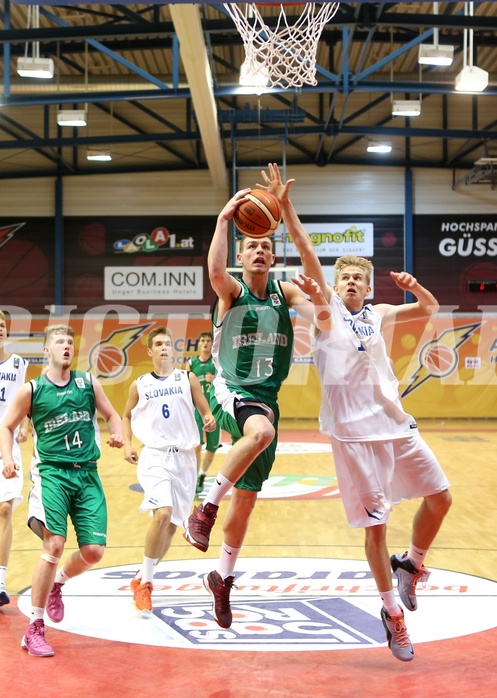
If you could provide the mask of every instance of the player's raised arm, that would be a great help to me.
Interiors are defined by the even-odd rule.
[[[239,291],[239,285],[235,278],[227,272],[229,222],[232,218],[238,205],[246,199],[246,195],[251,189],[245,189],[236,193],[228,202],[220,213],[218,217],[216,226],[209,250],[208,257],[208,262],[209,278],[213,289],[221,301],[230,304],[230,300],[238,295]]]
[[[375,308],[382,318],[384,324],[395,322],[404,322],[412,320],[427,318],[439,311],[439,303],[431,292],[420,284],[414,276],[407,272],[392,272],[389,273],[398,287],[413,294],[416,298],[416,302],[397,305],[381,304],[376,305]]]
[[[264,188],[275,196],[280,203],[283,219],[290,235],[298,250],[302,263],[305,275],[312,278],[318,283],[327,299],[331,298],[332,288],[327,284],[320,261],[316,253],[310,237],[301,222],[290,199],[290,189],[295,180],[290,179],[283,183],[277,163],[268,163],[269,177],[263,170],[262,173],[266,186],[258,184],[259,187]]]

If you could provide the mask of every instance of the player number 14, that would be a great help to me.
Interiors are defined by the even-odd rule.
[[[66,450],[70,451],[72,447],[82,448],[83,443],[79,435],[79,431],[76,431],[72,439],[71,444],[69,440],[69,435],[65,435],[64,438],[65,443],[66,447]]]

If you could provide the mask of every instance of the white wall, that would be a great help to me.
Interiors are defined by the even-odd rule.
[[[182,171],[157,173],[80,176],[66,177],[63,181],[64,216],[99,215],[217,215],[230,195],[229,190],[221,191],[214,188],[208,171]],[[299,214],[360,215],[403,215],[405,203],[405,172],[402,168],[349,166],[319,168],[312,166],[287,167],[286,177],[297,179],[292,188],[292,199]],[[413,205],[415,214],[482,214],[497,213],[497,190],[492,190],[490,185],[469,185],[459,184],[456,190],[452,189],[453,177],[452,169],[413,169]],[[52,178],[19,180],[4,180],[0,182],[0,216],[53,216],[55,212],[54,195],[56,181]],[[240,188],[252,186],[263,180],[257,170],[240,170],[239,176]],[[456,181],[462,182],[465,171],[456,171]]]

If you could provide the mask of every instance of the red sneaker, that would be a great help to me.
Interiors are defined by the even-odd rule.
[[[205,503],[194,508],[192,513],[184,525],[185,529],[183,537],[192,545],[203,552],[208,551],[210,534],[217,516],[218,506],[209,503]]]

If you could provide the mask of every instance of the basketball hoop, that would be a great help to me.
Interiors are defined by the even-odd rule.
[[[224,3],[224,7],[234,21],[236,27],[242,38],[245,52],[245,60],[242,66],[240,83],[257,87],[280,86],[286,89],[292,87],[300,87],[304,84],[316,85],[316,58],[319,39],[325,26],[337,12],[340,2],[317,3],[308,1],[295,23],[289,24],[284,5],[280,3],[280,11],[275,30],[271,29],[264,20],[256,3],[245,3],[245,11],[241,10],[236,4]]]

